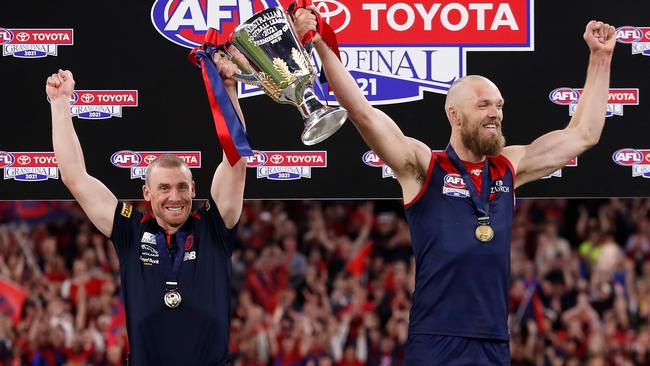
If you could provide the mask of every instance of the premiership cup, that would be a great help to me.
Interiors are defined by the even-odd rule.
[[[301,137],[302,141],[305,145],[313,145],[326,139],[338,130],[347,118],[347,111],[342,108],[333,108],[322,104],[315,95],[312,88],[316,75],[309,56],[296,36],[291,20],[280,7],[272,7],[258,13],[237,27],[231,35],[232,44],[245,58],[245,63],[227,54],[240,70],[232,77],[236,80],[259,87],[276,102],[284,104],[292,104],[298,108],[305,122],[305,127]]]

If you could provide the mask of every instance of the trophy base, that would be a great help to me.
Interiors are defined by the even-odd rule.
[[[311,114],[309,118],[305,122],[305,128],[301,136],[302,142],[306,145],[313,145],[323,141],[336,132],[343,124],[346,121],[348,114],[346,110],[340,107],[334,108],[325,106]]]

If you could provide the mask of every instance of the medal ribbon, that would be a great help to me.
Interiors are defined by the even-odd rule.
[[[470,197],[480,215],[478,218],[479,224],[484,225],[489,224],[489,187],[490,181],[488,159],[485,157],[482,174],[481,187],[481,194],[479,195],[469,173],[453,148],[451,144],[449,144],[445,151],[451,162],[461,175],[470,193]]]
[[[204,43],[191,51],[188,57],[191,63],[196,65],[202,72],[202,76],[209,101],[219,141],[224,152],[231,166],[233,166],[244,156],[253,156],[252,150],[247,135],[231,101],[229,96],[226,91],[223,80],[212,60],[212,59],[218,48],[225,46],[219,44],[218,33],[216,29],[211,28],[206,32]]]
[[[156,244],[158,249],[160,262],[164,272],[165,286],[167,291],[172,291],[178,288],[179,271],[184,255],[184,244],[188,233],[184,230],[179,230],[175,235],[177,249],[174,258],[170,258],[170,253],[167,246],[166,233],[159,228],[156,233]]]

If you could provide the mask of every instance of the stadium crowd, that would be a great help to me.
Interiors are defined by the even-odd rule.
[[[306,202],[247,201],[238,228],[238,241],[233,254],[231,343],[232,363],[236,366],[401,366],[414,284],[414,268],[409,233],[399,201]],[[509,300],[512,365],[650,365],[650,199],[611,199],[607,200],[518,200],[511,249],[511,280]],[[0,366],[36,365],[123,365],[128,351],[124,311],[121,303],[118,261],[110,241],[96,231],[75,202],[0,202],[0,296]],[[7,301],[7,296],[24,297],[24,305],[18,313]],[[138,202],[139,210],[148,211],[145,202]]]

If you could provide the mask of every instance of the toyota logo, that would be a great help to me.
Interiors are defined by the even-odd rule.
[[[148,165],[152,163],[156,158],[156,156],[154,155],[146,155],[144,159],[144,162]]]
[[[17,160],[20,165],[26,165],[30,163],[31,162],[31,158],[28,156],[23,155],[23,156],[18,157]]]
[[[24,32],[21,32],[16,35],[16,39],[21,42],[25,42],[29,40],[30,39],[30,35],[28,33]]]
[[[276,155],[272,155],[269,159],[273,164],[280,164],[284,161],[284,157],[280,155],[274,154]]]
[[[83,102],[88,104],[93,102],[95,98],[92,94],[83,94],[80,98],[82,101]]]
[[[335,33],[338,33],[344,30],[349,24],[351,20],[350,10],[340,2],[336,0],[316,0],[314,4],[321,16],[327,23],[331,25]],[[340,21],[342,17],[344,21]]]

